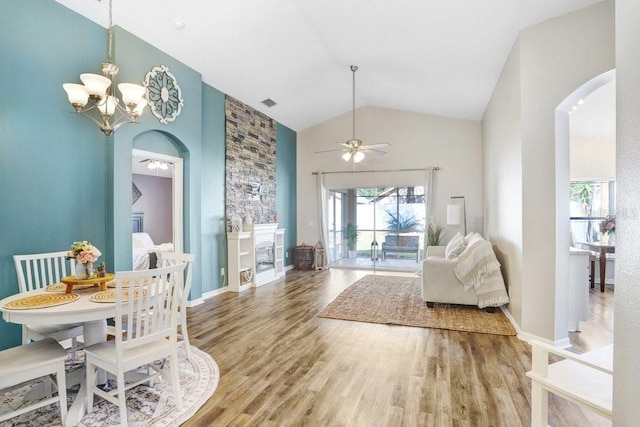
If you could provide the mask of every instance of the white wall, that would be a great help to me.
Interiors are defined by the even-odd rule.
[[[521,300],[511,302],[522,307],[521,313],[514,309],[514,318],[524,332],[556,342],[566,337],[560,336],[555,320],[557,255],[565,276],[559,285],[566,286],[568,279],[568,250],[569,241],[568,220],[565,233],[558,232],[556,188],[555,110],[562,101],[578,87],[592,78],[614,68],[614,3],[610,0],[523,30],[507,64],[514,60],[520,62],[520,108],[513,110],[507,108],[514,95],[496,93],[490,102],[482,124],[485,129],[484,150],[496,154],[486,158],[484,168],[496,168],[485,187],[494,186],[487,194],[505,196],[485,201],[489,205],[496,203],[521,206],[521,243],[512,240],[519,230],[507,230],[488,215],[485,224],[497,251],[509,254],[522,253],[522,272],[517,271],[518,266],[506,265],[512,296]],[[521,194],[513,194],[513,183],[496,179],[498,175],[508,176],[521,173]],[[514,155],[514,150],[500,151],[509,135],[513,138],[509,143],[521,146],[521,156]],[[518,80],[514,72],[502,75],[497,86],[508,85],[504,79]],[[508,134],[504,129],[515,129],[518,112],[520,116],[520,135]],[[567,160],[566,173],[567,178],[569,165]],[[498,206],[487,209],[497,211]],[[517,226],[518,221],[509,222]]]
[[[617,174],[616,275],[614,351],[614,382],[613,419],[614,425],[622,427],[637,425],[640,414],[640,405],[638,405],[638,384],[640,384],[640,365],[637,360],[640,353],[640,285],[640,253],[637,249],[640,238],[640,170],[638,166],[640,154],[640,58],[638,54],[640,3],[636,0],[617,0],[616,4],[617,122]]]
[[[578,135],[572,135],[570,141],[571,160],[570,171],[570,176],[571,180],[594,180],[615,178],[615,165],[616,144],[615,139],[589,137]]]
[[[485,200],[484,225],[486,236],[493,244],[498,258],[502,266],[502,271],[510,297],[509,311],[514,319],[521,325],[523,307],[522,290],[522,163],[520,97],[520,41],[516,40],[484,115],[482,131],[483,145],[483,174]]]
[[[336,142],[344,142],[352,136],[351,113],[344,114],[298,133],[297,154],[298,191],[297,195],[298,223],[298,243],[313,244],[319,240],[315,179],[313,171],[337,171],[421,168],[437,166],[441,169],[435,173],[434,186],[434,215],[441,224],[446,224],[446,205],[451,195],[465,195],[467,205],[467,229],[482,233],[482,207],[481,134],[479,122],[446,118],[374,107],[364,107],[356,110],[356,136],[366,144],[389,142],[388,154],[384,156],[367,155],[363,161],[357,164],[343,162],[338,152],[316,154],[315,151],[339,148]],[[449,228],[447,238],[451,237],[458,229]]]

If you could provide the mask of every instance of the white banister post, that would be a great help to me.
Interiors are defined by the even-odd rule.
[[[532,379],[531,414],[531,423],[532,427],[548,427],[548,391],[538,382],[534,379]],[[544,349],[533,344],[532,347],[532,372],[539,377],[546,377],[548,374],[548,352]]]

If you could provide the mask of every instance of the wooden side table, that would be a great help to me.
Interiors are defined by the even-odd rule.
[[[88,279],[78,279],[74,276],[67,276],[62,278],[60,281],[66,285],[65,293],[71,293],[73,289],[73,286],[80,285],[99,285],[101,291],[105,291],[107,288],[106,284],[111,281],[115,279],[115,273],[106,273],[105,277],[95,277]]]

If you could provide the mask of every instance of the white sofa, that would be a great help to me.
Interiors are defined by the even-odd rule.
[[[510,302],[500,268],[500,264],[496,258],[491,242],[484,239],[479,233],[471,232],[464,237],[458,232],[446,246],[429,246],[423,263],[422,280],[422,296],[428,307],[433,307],[434,303],[473,305],[483,308],[490,312],[495,308]]]
[[[457,278],[454,272],[454,266],[458,259],[449,260],[445,258],[445,246],[428,246],[426,256],[423,262],[422,281],[422,297],[429,307],[433,307],[434,303],[445,303],[469,305],[478,305],[478,299],[474,289],[465,290],[462,284]]]

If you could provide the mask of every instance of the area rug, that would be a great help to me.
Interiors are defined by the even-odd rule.
[[[177,426],[192,417],[197,411],[213,394],[217,387],[220,376],[218,367],[211,356],[191,346],[192,354],[191,360],[186,359],[184,347],[181,343],[178,348],[180,385],[183,396],[183,409],[179,410],[174,406],[168,367],[168,363],[164,363],[162,380],[151,387],[140,385],[127,392],[128,421],[130,426]],[[84,416],[79,426],[88,427],[120,426],[118,407],[96,396],[93,412]],[[8,425],[27,426],[61,426],[58,404],[52,404],[7,421]],[[29,386],[0,395],[0,413],[6,412],[7,407],[19,407],[22,403],[22,397]],[[84,352],[80,351],[77,362],[67,361],[67,372],[83,367]],[[78,391],[80,386],[76,385],[68,390],[68,406],[70,406]],[[109,380],[106,387],[115,386],[115,381]]]
[[[500,335],[516,335],[516,330],[499,308],[493,313],[489,313],[476,307],[453,305],[442,305],[436,304],[434,308],[428,308],[422,300],[420,278],[373,275],[367,275],[353,284],[343,292],[318,315],[319,317],[355,321],[432,328]]]

